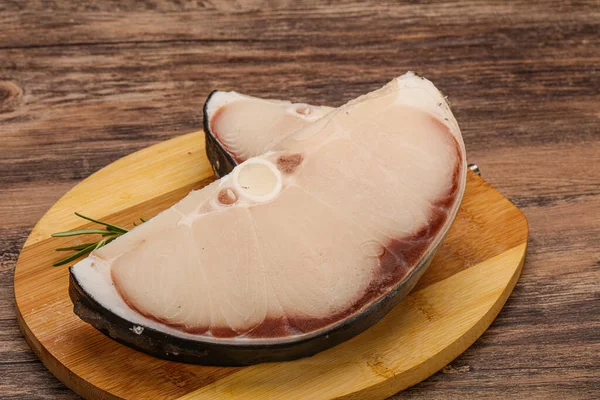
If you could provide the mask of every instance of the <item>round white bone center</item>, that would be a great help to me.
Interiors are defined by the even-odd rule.
[[[266,201],[271,199],[278,195],[282,187],[281,174],[275,165],[263,159],[249,159],[234,170],[233,181],[234,187],[247,198],[259,202]]]

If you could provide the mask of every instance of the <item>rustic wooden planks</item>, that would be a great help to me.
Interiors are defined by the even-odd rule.
[[[600,97],[600,7],[597,0],[571,1],[461,1],[383,2],[359,1],[318,3],[299,0],[278,3],[249,0],[236,2],[120,1],[88,2],[80,0],[63,1],[0,1],[0,246],[0,393],[10,399],[79,399],[48,372],[29,349],[17,326],[12,274],[20,251],[34,224],[65,192],[96,170],[142,147],[201,128],[200,106],[212,89],[234,89],[256,95],[335,105],[376,88],[407,69],[414,69],[429,77],[448,94],[465,137],[470,160],[481,166],[485,179],[517,205],[530,220],[531,236],[523,275],[503,311],[483,337],[444,370],[398,396],[403,399],[460,398],[592,398],[600,385],[599,345],[600,319],[599,297],[600,233]]]

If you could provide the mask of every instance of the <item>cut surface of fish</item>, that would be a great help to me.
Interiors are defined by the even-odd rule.
[[[71,293],[77,314],[100,330],[132,346],[164,358],[212,364],[231,365],[291,359],[312,354],[356,335],[380,319],[410,291],[428,264],[454,218],[464,192],[466,173],[465,152],[460,130],[442,94],[427,80],[409,72],[378,90],[347,103],[271,145],[267,153],[247,159],[234,168],[232,173],[191,194],[169,209],[92,254],[71,268]]]

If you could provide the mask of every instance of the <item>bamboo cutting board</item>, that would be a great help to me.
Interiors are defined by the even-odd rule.
[[[210,399],[233,398],[271,399],[384,398],[419,382],[443,367],[471,345],[493,321],[511,292],[520,274],[527,244],[528,230],[526,219],[517,208],[481,178],[469,171],[466,192],[457,218],[429,268],[410,295],[380,322],[357,337],[312,357],[284,363],[274,363],[243,367],[209,367],[159,360],[119,344],[100,333],[74,315],[68,294],[68,266],[53,268],[52,264],[66,255],[53,249],[83,243],[82,237],[51,238],[50,233],[91,226],[72,214],[75,210],[91,217],[130,227],[140,217],[149,218],[178,201],[191,190],[201,188],[214,179],[204,148],[204,135],[200,132],[186,135],[150,147],[116,161],[83,181],[64,196],[42,217],[25,243],[16,267],[14,284],[19,323],[25,338],[46,367],[70,388],[86,398],[169,399]]]

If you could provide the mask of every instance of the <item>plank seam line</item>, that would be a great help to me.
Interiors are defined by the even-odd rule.
[[[35,44],[20,46],[0,46],[0,50],[13,50],[34,49],[57,48],[82,47],[89,46],[93,47],[98,46],[128,45],[159,44],[176,44],[197,43],[199,44],[212,43],[273,43],[279,42],[282,40],[232,38],[225,39],[213,38],[199,38],[197,39],[175,39],[153,40],[114,41],[96,42],[80,42],[62,43],[40,44]]]

